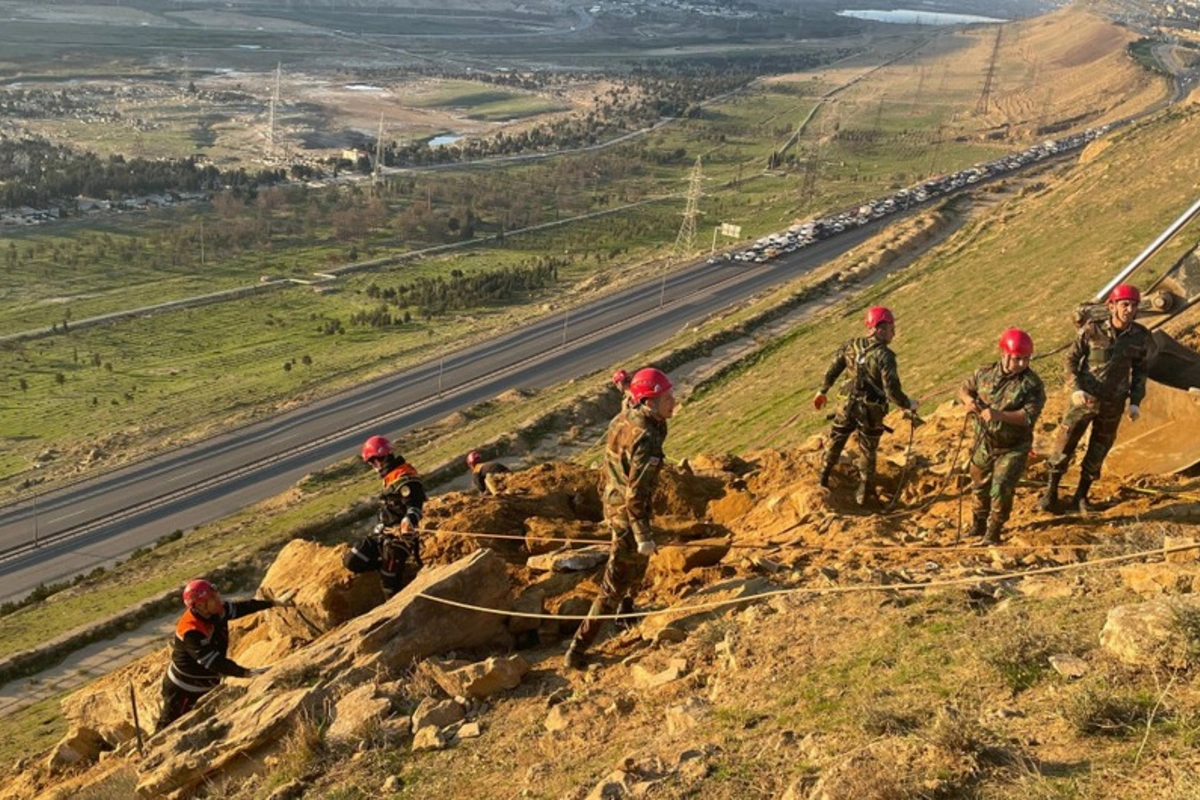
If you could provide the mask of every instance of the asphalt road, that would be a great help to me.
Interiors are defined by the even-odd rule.
[[[664,294],[660,277],[495,338],[356,389],[86,481],[0,508],[0,601],[23,596],[40,583],[61,580],[119,558],[169,532],[209,523],[285,490],[303,476],[354,453],[368,434],[390,434],[433,421],[514,388],[537,389],[622,363],[720,309],[810,271],[866,239],[880,227],[874,223],[764,264],[701,263],[667,276]]]

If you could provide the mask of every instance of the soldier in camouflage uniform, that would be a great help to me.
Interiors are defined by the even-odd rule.
[[[1024,470],[1033,442],[1033,427],[1045,404],[1045,391],[1041,379],[1029,366],[1034,347],[1031,337],[1022,330],[1011,328],[1003,332],[999,342],[1002,360],[975,371],[960,388],[958,398],[974,416],[976,444],[970,463],[971,488],[973,500],[973,521],[971,535],[979,537],[978,544],[999,544],[1003,527],[1011,512],[1016,486]]]
[[[645,573],[649,558],[656,550],[650,527],[651,502],[664,457],[663,447],[667,433],[667,421],[674,412],[675,402],[669,377],[657,369],[645,368],[634,374],[629,384],[626,403],[608,427],[602,494],[605,518],[611,534],[611,549],[598,596],[592,604],[588,619],[581,624],[565,656],[565,666],[572,669],[586,668],[586,651],[599,634],[603,621],[592,617],[632,611],[632,598]]]
[[[1091,432],[1082,462],[1079,483],[1068,509],[1088,514],[1093,508],[1088,501],[1089,488],[1099,476],[1103,462],[1114,443],[1127,400],[1129,420],[1136,421],[1140,415],[1139,405],[1145,395],[1149,355],[1152,343],[1151,333],[1135,321],[1141,293],[1133,286],[1122,284],[1113,289],[1107,301],[1108,318],[1085,320],[1067,358],[1067,367],[1072,383],[1071,405],[1061,421],[1053,453],[1048,457],[1049,483],[1038,504],[1042,510],[1060,512],[1057,494],[1061,478],[1089,425]]]
[[[919,402],[906,396],[901,387],[895,354],[888,346],[895,336],[894,317],[886,307],[873,307],[868,310],[865,322],[871,335],[846,341],[838,350],[824,377],[822,387],[814,399],[814,409],[821,410],[826,404],[828,391],[843,372],[849,370],[849,378],[846,385],[847,401],[834,419],[829,445],[821,469],[819,482],[822,487],[828,487],[830,475],[851,435],[857,431],[862,457],[859,463],[860,481],[855,498],[858,505],[865,505],[874,499],[874,482],[878,446],[885,429],[883,420],[887,413],[889,399],[899,407],[915,413]]]

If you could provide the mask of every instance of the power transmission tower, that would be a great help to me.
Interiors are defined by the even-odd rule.
[[[672,264],[689,256],[695,251],[696,220],[700,213],[698,207],[699,200],[702,195],[702,171],[701,158],[698,156],[689,178],[689,188],[682,222],[674,244],[668,256],[667,263],[662,272],[660,287],[660,308],[665,305],[667,275]]]
[[[982,116],[988,112],[990,101],[990,95],[993,85],[996,66],[1000,49],[1003,30],[1003,25],[998,25],[995,39],[986,74],[983,88],[975,109],[976,115]]]
[[[686,204],[681,225],[674,245],[672,249],[672,260],[689,257],[695,248],[696,226],[697,217],[701,214],[698,208],[699,200],[703,194],[702,187],[703,180],[701,158],[698,156],[689,178],[689,185]]]

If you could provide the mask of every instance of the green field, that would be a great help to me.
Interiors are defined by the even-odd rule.
[[[454,215],[471,194],[525,192],[537,210],[518,213],[502,205],[479,208],[476,236],[684,190],[686,175],[699,155],[706,175],[696,249],[707,249],[714,224],[737,223],[751,239],[790,224],[1013,149],[1013,142],[954,141],[943,130],[971,99],[965,78],[947,77],[937,102],[914,91],[921,69],[899,65],[873,72],[822,106],[776,170],[764,170],[771,152],[779,151],[824,92],[866,69],[847,65],[840,74],[802,74],[765,81],[672,125],[601,154],[570,156],[501,170],[462,168],[404,180],[379,198],[363,193],[297,195],[290,204],[254,204],[221,213],[183,209],[97,223],[81,222],[12,236],[23,276],[0,292],[4,331],[11,332],[255,282],[264,275],[306,279],[329,265],[393,254],[433,242],[402,238],[389,220],[427,205],[433,214]],[[569,264],[559,275],[564,289],[599,275],[628,270],[670,247],[678,225],[682,199],[525,236],[507,236],[503,246],[483,245],[447,257],[403,263],[379,272],[340,279],[327,293],[297,286],[238,301],[133,320],[8,347],[0,353],[0,400],[12,410],[0,425],[7,446],[0,457],[0,475],[21,475],[49,445],[66,454],[98,450],[104,459],[134,456],[147,439],[188,438],[298,397],[315,397],[502,328],[509,328],[539,313],[540,298],[426,321],[412,308],[413,323],[388,330],[344,324],[350,315],[379,305],[365,294],[367,286],[529,262],[546,254],[562,254]],[[519,102],[524,96],[463,80],[440,85],[430,104]],[[337,214],[344,208],[371,208],[376,223],[353,234],[339,232]],[[213,253],[212,231],[246,231],[248,243]],[[334,321],[342,321],[342,335],[323,332]],[[253,238],[262,225],[270,227],[269,239]],[[208,237],[208,257],[200,264],[201,242]]]

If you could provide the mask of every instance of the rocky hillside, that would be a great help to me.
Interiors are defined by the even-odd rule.
[[[815,486],[820,437],[794,449],[697,458],[666,470],[654,507],[661,548],[646,577],[640,624],[603,640],[587,673],[563,673],[564,642],[587,609],[605,552],[595,471],[555,462],[509,475],[501,497],[443,494],[429,504],[425,568],[405,592],[382,604],[375,575],[352,577],[340,567],[342,549],[297,540],[284,549],[262,583],[264,596],[298,586],[298,608],[272,610],[235,624],[235,660],[271,670],[249,681],[231,680],[163,734],[146,738],[140,755],[129,695],[133,686],[142,731],[153,730],[166,650],[111,674],[66,701],[72,731],[53,751],[12,771],[0,797],[412,797],[960,798],[1115,797],[1195,798],[1198,786],[1194,667],[1200,647],[1200,607],[1189,597],[1200,585],[1193,519],[1200,506],[1188,477],[1154,479],[1173,494],[1136,492],[1143,480],[1106,478],[1098,494],[1108,507],[1094,518],[1053,518],[1033,511],[1034,489],[1023,491],[1004,547],[969,548],[958,538],[957,470],[970,443],[961,407],[938,408],[907,445],[908,423],[897,417],[883,457],[886,514],[866,515],[852,505],[853,467],[845,463],[831,492]]]

